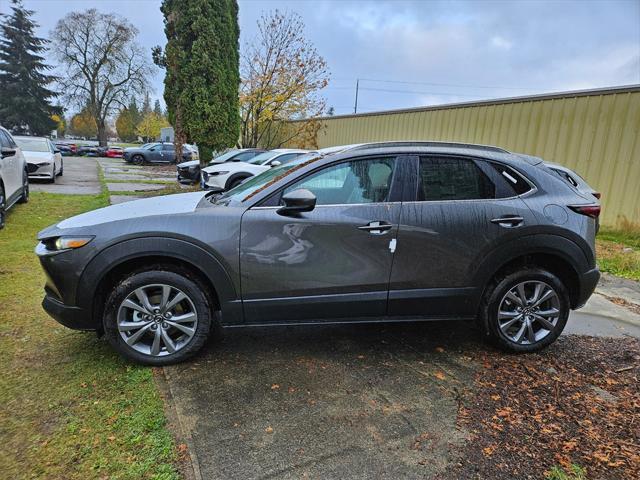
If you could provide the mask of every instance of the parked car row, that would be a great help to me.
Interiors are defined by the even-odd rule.
[[[202,189],[220,191],[220,192],[232,189],[247,179],[277,166],[285,164],[301,156],[312,152],[300,149],[276,149],[267,151],[262,149],[249,148],[228,151],[212,160],[205,168],[201,169],[198,161],[185,162],[177,165],[177,181],[184,184],[191,184],[200,183]]]
[[[176,158],[175,145],[172,143],[154,142],[145,144],[139,147],[132,147],[124,149],[123,158],[127,162],[139,165],[145,164],[162,163],[166,163],[171,164],[176,163]],[[184,144],[182,150],[182,161],[199,161],[199,153],[197,147],[188,144]]]

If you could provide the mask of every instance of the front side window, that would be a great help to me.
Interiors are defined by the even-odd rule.
[[[471,200],[476,199],[492,199],[501,197],[495,185],[483,171],[470,159],[442,157],[420,157],[420,167],[418,197],[419,201]]]
[[[390,158],[380,158],[378,159],[356,160],[342,163],[325,168],[289,186],[284,190],[283,194],[299,189],[308,189],[317,197],[316,205],[349,204],[376,203],[389,201],[392,179],[395,166],[395,160]]]

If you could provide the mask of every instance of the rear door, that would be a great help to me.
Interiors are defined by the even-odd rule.
[[[399,201],[401,185],[396,179],[398,161],[394,156],[351,160],[326,166],[290,184],[272,198],[274,206],[257,206],[246,211],[242,218],[240,256],[242,291],[245,320],[250,323],[261,323],[316,319],[353,319],[384,316],[386,309],[389,277],[393,255],[392,241],[396,235],[401,206]],[[279,196],[298,189],[308,189],[318,198],[315,210],[294,216],[284,216],[278,213]]]
[[[162,145],[161,156],[161,161],[165,162],[170,163],[175,161],[175,146],[172,144],[164,144]]]
[[[517,194],[532,187],[513,170],[499,164],[479,159],[441,155],[413,157],[414,190],[403,204],[390,284],[389,301],[389,316],[430,316],[437,317],[455,315],[462,317],[475,315],[479,288],[471,283],[478,265],[485,255],[504,241],[519,236],[522,228],[534,224],[533,214]]]

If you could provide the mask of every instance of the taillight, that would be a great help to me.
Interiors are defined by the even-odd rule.
[[[593,196],[598,199],[601,199],[601,194],[600,192],[596,192],[592,194],[594,195]]]
[[[569,206],[570,209],[577,213],[588,216],[593,218],[597,218],[600,214],[601,210],[601,205],[575,205],[573,206]]]

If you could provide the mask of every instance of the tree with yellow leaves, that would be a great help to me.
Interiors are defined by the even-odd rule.
[[[263,15],[258,22],[258,35],[254,43],[246,47],[241,60],[241,80],[240,96],[241,118],[241,141],[243,147],[254,147],[275,148],[290,142],[302,147],[315,147],[317,133],[321,124],[317,121],[289,122],[293,120],[312,118],[321,115],[325,108],[325,101],[318,93],[328,85],[329,75],[326,63],[313,46],[304,36],[304,23],[299,15],[292,12],[283,14],[277,10]]]
[[[164,116],[160,115],[153,111],[149,111],[143,118],[136,128],[136,133],[146,141],[150,141],[155,140],[159,137],[161,129],[170,125]]]

